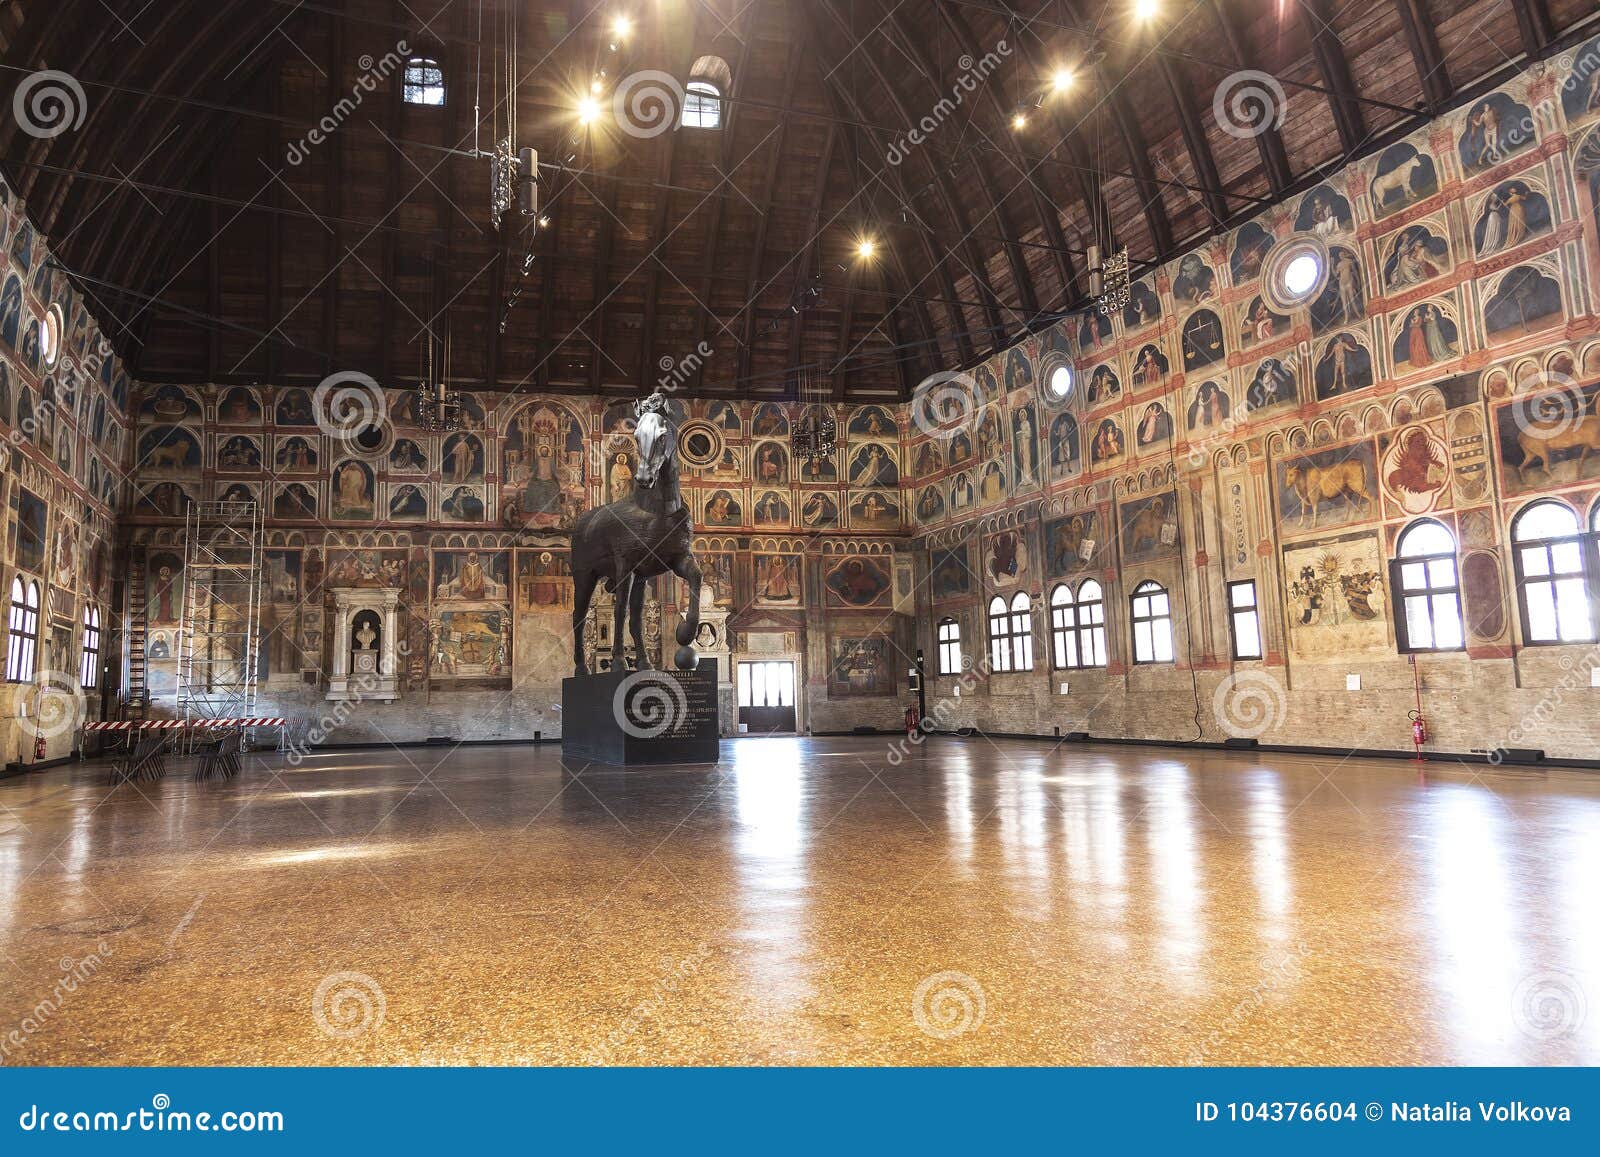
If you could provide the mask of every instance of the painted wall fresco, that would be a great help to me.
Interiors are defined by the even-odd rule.
[[[1134,699],[1125,605],[1130,581],[1151,578],[1173,590],[1196,667],[1227,672],[1233,665],[1224,583],[1254,579],[1264,613],[1266,657],[1290,708],[1314,719],[1331,687],[1343,691],[1341,664],[1409,688],[1413,671],[1395,647],[1387,566],[1399,531],[1417,517],[1439,518],[1457,538],[1469,650],[1459,662],[1493,664],[1473,685],[1498,688],[1488,710],[1462,717],[1474,740],[1492,741],[1490,718],[1561,676],[1552,659],[1522,650],[1508,542],[1515,513],[1534,496],[1557,496],[1592,526],[1600,500],[1600,343],[1595,342],[1600,266],[1600,37],[1326,178],[1321,184],[1156,269],[1137,270],[1128,308],[1110,316],[1076,314],[968,371],[976,412],[1009,430],[1018,413],[1041,435],[1039,489],[987,484],[978,421],[933,429],[912,421],[905,457],[917,501],[908,512],[938,583],[924,606],[958,616],[968,639],[984,639],[983,607],[993,594],[1025,589],[1035,597],[1036,653],[1047,654],[1049,593],[1062,579],[1091,575],[1105,590],[1112,656],[1105,672],[1077,675],[1104,690],[1076,726],[1137,735],[1136,719],[1160,717],[1162,699]],[[1034,674],[997,676],[991,699],[978,698],[972,723],[1048,733],[1076,710],[1073,698],[1055,700],[1053,675],[1043,663]],[[1304,302],[1287,303],[1273,270],[1290,242],[1321,246],[1326,276]],[[991,564],[991,543],[1001,534],[1039,545],[1038,565],[1019,582]],[[1140,671],[1138,686],[1194,711],[1186,654],[1165,684],[1161,670]],[[981,549],[969,588],[952,581],[946,558],[962,542]],[[1195,734],[1174,706],[1173,736]]]
[[[127,459],[133,448],[126,411],[130,389],[126,371],[90,315],[87,301],[59,268],[9,188],[0,181],[0,436],[0,511],[4,512],[5,541],[0,558],[0,590],[9,598],[14,578],[38,586],[40,611],[35,683],[0,685],[0,762],[32,762],[41,689],[76,722],[99,714],[99,694],[78,697],[84,609],[94,607],[104,628],[111,622],[115,511],[126,495]],[[46,735],[48,759],[68,755],[75,740],[72,726],[57,726],[54,714]],[[157,447],[171,475],[178,476],[195,447],[186,443]]]

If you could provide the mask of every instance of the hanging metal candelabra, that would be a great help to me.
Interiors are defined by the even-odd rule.
[[[459,393],[448,388],[451,364],[451,341],[447,322],[444,341],[443,373],[435,375],[436,340],[430,331],[424,371],[414,394],[413,407],[416,425],[431,432],[452,432],[461,427],[461,401]]]
[[[810,369],[802,366],[798,372],[797,391],[800,407],[791,428],[791,456],[798,467],[800,463],[832,458],[837,450],[838,428],[832,406],[826,401],[827,386],[817,384]]]

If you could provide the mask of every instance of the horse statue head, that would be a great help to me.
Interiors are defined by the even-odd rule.
[[[669,417],[665,395],[658,390],[634,405],[637,423],[635,433],[638,450],[638,464],[634,477],[635,486],[647,488],[655,486],[669,463],[674,463],[676,456],[676,433]]]

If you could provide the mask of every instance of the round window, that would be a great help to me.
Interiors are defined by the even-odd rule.
[[[1265,295],[1274,309],[1289,310],[1305,306],[1323,291],[1328,279],[1328,254],[1320,239],[1308,236],[1299,236],[1278,247],[1266,264],[1262,279]]]
[[[1050,394],[1055,400],[1065,400],[1071,395],[1075,382],[1073,371],[1069,365],[1061,364],[1052,370],[1047,380],[1047,387]]]
[[[680,455],[687,464],[696,467],[708,466],[719,459],[721,451],[721,440],[715,427],[702,420],[684,424],[679,433],[679,443]]]
[[[52,305],[40,323],[40,353],[45,365],[53,367],[59,358],[64,321],[62,310],[59,305]]]

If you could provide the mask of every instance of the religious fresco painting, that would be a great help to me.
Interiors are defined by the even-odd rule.
[[[887,606],[892,584],[892,576],[885,560],[872,556],[848,556],[826,563],[824,584],[827,594],[828,605],[845,608],[860,609]]]
[[[1044,545],[1047,573],[1052,577],[1058,577],[1084,569],[1098,569],[1104,564],[1103,539],[1099,529],[1097,511],[1088,510],[1071,513],[1044,523]]]
[[[1117,508],[1119,552],[1124,565],[1140,564],[1176,556],[1178,547],[1178,521],[1176,493],[1172,490],[1120,501]]]
[[[836,697],[876,696],[893,695],[895,688],[892,640],[876,635],[837,635],[830,638],[829,695]]]

